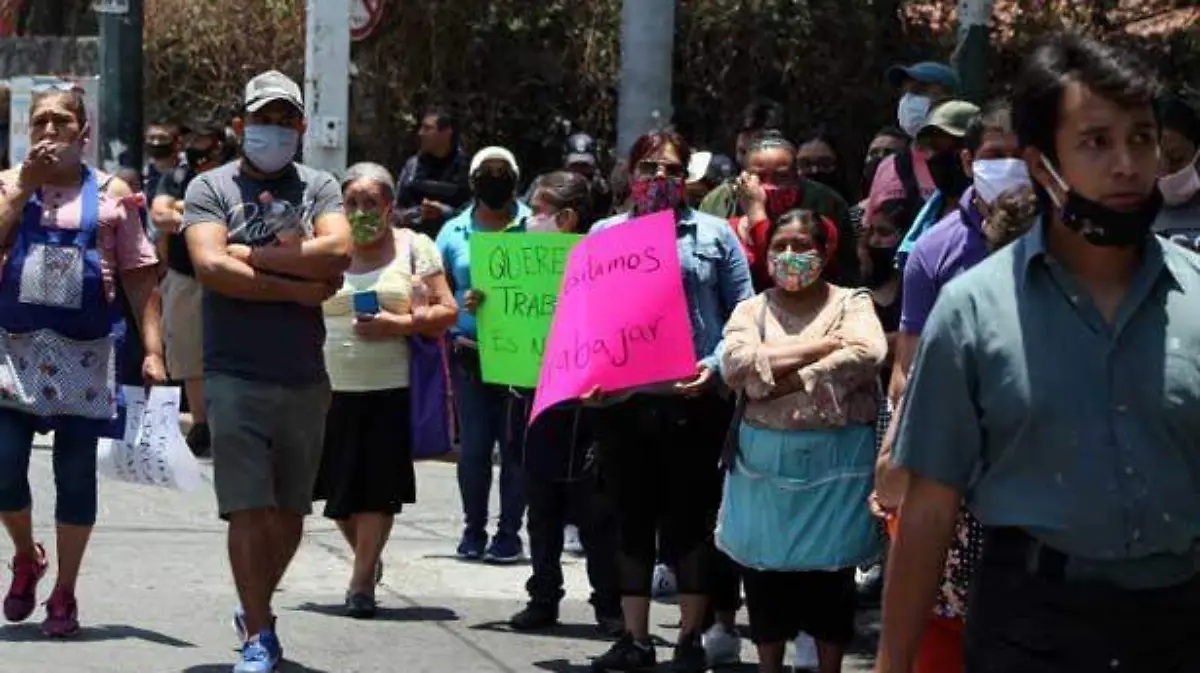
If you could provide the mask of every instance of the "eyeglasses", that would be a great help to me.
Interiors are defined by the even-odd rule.
[[[644,160],[637,163],[635,170],[636,175],[640,177],[647,177],[656,176],[660,170],[668,177],[677,178],[685,177],[686,173],[686,169],[681,163],[661,162],[650,160]]]

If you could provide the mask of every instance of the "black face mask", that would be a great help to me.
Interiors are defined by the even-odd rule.
[[[1042,202],[1048,201],[1059,208],[1062,222],[1070,229],[1080,235],[1090,244],[1103,247],[1129,247],[1141,244],[1150,234],[1152,225],[1161,210],[1163,202],[1161,193],[1155,188],[1144,203],[1132,211],[1118,211],[1083,196],[1067,186],[1066,203],[1059,206],[1056,199],[1039,187],[1039,192],[1046,194]],[[1057,172],[1046,163],[1052,175],[1062,185],[1066,185]]]
[[[843,186],[841,178],[839,173],[835,171],[821,172],[808,174],[806,178],[822,184],[837,192],[840,196],[844,196]]]
[[[213,152],[215,148],[211,148],[204,150],[193,148],[186,148],[185,154],[188,165],[195,168],[208,163],[212,160]]]
[[[955,198],[960,197],[969,185],[970,181],[963,169],[958,150],[952,150],[935,154],[928,158],[927,163],[934,184],[942,195]]]
[[[871,274],[866,280],[867,287],[873,289],[880,287],[894,275],[895,255],[897,250],[897,246],[887,247],[869,247],[867,249],[871,265]]]
[[[170,143],[159,144],[151,144],[147,143],[145,147],[146,154],[153,159],[162,159],[170,157],[174,151]]]
[[[493,210],[500,210],[506,207],[511,201],[515,193],[516,182],[514,176],[508,175],[480,174],[475,179],[475,195],[484,205]]]

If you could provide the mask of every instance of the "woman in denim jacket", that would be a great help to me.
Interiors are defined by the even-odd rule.
[[[717,353],[724,326],[737,303],[754,295],[747,262],[737,238],[724,220],[700,213],[685,205],[685,182],[690,153],[686,140],[671,131],[646,134],[633,145],[630,158],[632,211],[597,223],[592,231],[617,227],[634,217],[673,209],[677,223],[677,244],[697,363],[695,377],[686,381],[641,389],[615,399],[606,399],[605,391],[592,390],[584,400],[603,405],[597,412],[595,431],[604,483],[616,512],[619,532],[618,579],[627,634],[593,664],[599,670],[637,670],[652,665],[656,658],[648,633],[651,578],[656,558],[656,543],[661,544],[664,560],[677,570],[682,631],[673,656],[675,672],[690,673],[708,669],[700,638],[708,601],[706,579],[712,552],[712,533],[720,496],[721,475],[717,466],[733,403],[718,391]]]

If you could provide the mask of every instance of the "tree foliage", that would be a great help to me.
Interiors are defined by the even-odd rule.
[[[621,0],[412,0],[390,4],[376,33],[353,48],[351,159],[371,158],[396,168],[414,148],[413,129],[423,106],[437,101],[456,111],[467,146],[504,143],[531,169],[556,165],[561,141],[569,131],[587,130],[603,141],[615,138]],[[740,109],[755,96],[772,96],[787,106],[790,132],[798,138],[821,126],[838,132],[840,149],[855,157],[877,127],[892,122],[896,95],[883,81],[883,71],[893,62],[932,58],[948,61],[954,46],[953,0],[905,3],[895,0],[681,0],[677,14],[674,99],[677,123],[695,144],[729,149]],[[203,112],[231,114],[248,77],[274,67],[302,81],[304,50],[304,0],[257,0],[267,11],[242,12],[243,0],[146,0],[147,118],[180,118]],[[1176,5],[1170,0],[1108,0],[1091,4],[1058,0],[997,0],[991,82],[1000,95],[1034,40],[1066,25],[1088,30],[1142,49],[1173,81],[1200,65],[1195,32],[1185,31],[1162,36],[1137,36],[1127,29],[1133,19],[1165,13]]]

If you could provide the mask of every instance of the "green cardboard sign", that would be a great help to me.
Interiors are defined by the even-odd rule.
[[[484,299],[477,311],[477,337],[482,369],[482,377],[485,382],[534,389],[537,385],[545,344],[551,325],[558,294],[570,251],[582,237],[578,235],[550,233],[472,233],[470,241],[470,271],[473,288],[484,294]]]

